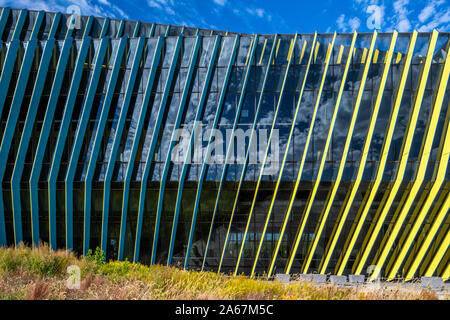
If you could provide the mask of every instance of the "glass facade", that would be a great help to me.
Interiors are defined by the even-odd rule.
[[[450,33],[297,34],[251,35],[121,20],[3,8],[0,17],[0,162],[0,245],[49,243],[53,249],[67,248],[81,254],[100,246],[107,254],[107,258],[174,265],[186,268],[257,275],[281,273],[368,274],[390,279],[437,275],[448,279],[450,251],[450,167],[450,98],[448,80],[450,73]]]

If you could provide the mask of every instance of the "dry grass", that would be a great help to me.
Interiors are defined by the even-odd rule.
[[[222,274],[181,270],[176,268],[157,265],[147,266],[125,262],[110,262],[104,264],[93,258],[77,258],[74,254],[64,251],[52,252],[47,246],[43,245],[35,250],[22,246],[16,249],[0,249],[0,299],[116,299],[264,299],[321,300],[325,299],[342,300],[363,300],[383,299],[398,300],[413,299],[418,300],[449,299],[449,296],[439,296],[435,292],[415,286],[406,287],[400,284],[387,287],[364,286],[356,287],[340,287],[329,284],[321,286],[303,282],[292,282],[288,284],[277,282],[249,279],[243,276],[230,277]],[[80,267],[82,278],[79,289],[68,289],[66,284],[68,276],[66,270],[69,265],[76,265]]]

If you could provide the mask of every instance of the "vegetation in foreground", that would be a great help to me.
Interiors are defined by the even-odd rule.
[[[45,244],[35,250],[24,246],[0,249],[0,299],[309,299],[332,299],[336,300],[383,299],[449,299],[449,296],[441,296],[432,291],[418,287],[393,286],[389,288],[359,287],[340,287],[328,284],[320,286],[304,282],[293,282],[286,284],[274,281],[255,280],[242,276],[230,276],[209,272],[188,271],[159,265],[148,266],[126,262],[105,262],[102,252],[98,250],[82,258],[78,258],[72,253],[64,251],[51,251]],[[82,274],[79,289],[69,289],[67,267],[77,265]]]

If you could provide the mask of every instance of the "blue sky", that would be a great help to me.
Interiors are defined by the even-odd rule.
[[[301,33],[322,32],[350,32],[356,29],[360,32],[371,32],[374,28],[385,33],[395,29],[401,32],[411,31],[415,29],[419,31],[430,31],[434,29],[443,32],[450,32],[450,0],[427,0],[423,1],[403,0],[388,1],[376,0],[312,0],[305,1],[295,0],[291,1],[275,0],[140,0],[36,0],[0,0],[0,6],[66,12],[70,6],[77,5],[83,15],[105,16],[150,22],[155,22],[232,31],[246,33],[293,33],[297,31]]]

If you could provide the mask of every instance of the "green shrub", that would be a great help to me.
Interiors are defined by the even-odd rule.
[[[86,258],[87,261],[92,262],[93,262],[99,266],[105,264],[106,260],[106,255],[104,251],[103,251],[98,247],[97,246],[94,252],[92,252],[92,249],[89,249],[87,254],[85,258]]]

